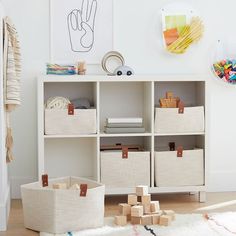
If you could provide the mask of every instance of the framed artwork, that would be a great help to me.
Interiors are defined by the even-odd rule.
[[[69,63],[84,60],[89,64],[95,64],[99,63],[106,52],[112,50],[113,46],[113,0],[50,0],[50,58],[52,63]]]

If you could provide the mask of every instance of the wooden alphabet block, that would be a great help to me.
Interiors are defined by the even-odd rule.
[[[55,183],[52,185],[53,189],[67,189],[67,184],[65,183]]]
[[[125,203],[121,203],[120,205],[119,203],[119,213],[122,215],[126,216],[131,214],[131,206],[130,205]]]
[[[136,225],[142,224],[141,223],[141,217],[139,217],[131,216],[131,224]]]
[[[136,195],[139,196],[147,195],[148,193],[148,186],[147,186],[140,185],[136,187]]]
[[[151,205],[147,204],[149,205],[143,205],[144,213],[145,214],[150,214],[151,212]]]
[[[121,226],[125,226],[127,223],[127,217],[122,215],[123,216],[115,216],[115,224]]]
[[[128,195],[128,204],[131,205],[137,205],[138,204],[137,197],[136,195]]]
[[[149,194],[145,195],[144,194],[141,198],[142,205],[150,205],[151,203],[151,195]]]
[[[151,212],[153,212],[154,213],[159,211],[160,210],[160,206],[159,201],[151,201],[150,208],[151,206]]]
[[[141,224],[144,225],[152,225],[152,216],[150,215],[145,215],[141,217]]]
[[[141,217],[142,216],[144,212],[143,213],[144,209],[143,211],[143,206],[134,206],[132,207],[131,208],[131,219],[133,215],[133,217]]]
[[[168,215],[163,215],[161,216],[160,217],[159,224],[164,226],[168,226],[172,223],[171,222],[172,217]]]
[[[72,185],[69,189],[72,190],[80,190],[80,186],[77,184]]]
[[[175,212],[172,210],[165,210],[163,211],[164,215],[172,216],[170,217],[172,218],[170,219],[175,220]]]

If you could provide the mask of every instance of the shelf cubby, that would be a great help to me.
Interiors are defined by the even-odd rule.
[[[101,82],[100,85],[100,132],[104,134],[104,127],[106,122],[106,118],[119,117],[142,117],[144,126],[147,133],[151,132],[151,86],[152,86],[151,82],[140,82],[132,83],[134,82],[129,82],[125,81],[119,82]]]
[[[165,82],[161,81],[162,82],[157,81],[159,82],[155,82],[154,89],[154,101],[155,107],[159,107],[159,99],[164,97],[166,96],[166,92],[171,91],[175,97],[179,97],[181,101],[183,101],[186,107],[187,106],[204,106],[205,104],[205,81],[184,81],[180,82],[172,81]]]
[[[67,138],[62,138],[60,139],[47,139],[45,142],[44,163],[45,161],[45,172],[49,174],[51,178],[52,177],[72,176],[76,176],[85,177],[91,179],[96,179],[97,174],[96,171],[96,162],[97,164],[96,155],[97,155],[96,151],[97,143],[96,138],[79,138],[75,139]],[[88,146],[90,148],[84,148]]]
[[[94,82],[63,82],[65,83],[59,82],[46,82],[44,88],[44,102],[46,102],[50,97],[59,96],[65,97],[69,99],[70,100],[72,100],[80,98],[86,98],[90,101],[91,106],[96,107],[97,103],[97,94],[96,83]]]
[[[154,145],[155,151],[165,151],[169,150],[169,142],[174,142],[176,148],[179,146],[183,146],[184,149],[205,148],[204,141],[205,143],[205,139],[204,135],[177,135],[173,136],[156,136],[155,139]]]
[[[151,137],[132,136],[130,137],[102,137],[100,143],[102,145],[113,145],[117,144],[128,145],[139,145],[144,148],[145,151],[150,151],[151,153]]]

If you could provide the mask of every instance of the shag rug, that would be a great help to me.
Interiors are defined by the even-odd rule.
[[[122,227],[114,225],[114,218],[110,217],[105,219],[104,226],[100,228],[80,231],[81,232],[73,232],[65,234],[56,234],[40,233],[40,236],[98,236],[102,235],[109,236],[150,236],[154,235],[159,236],[218,236],[220,235],[225,236],[229,236],[236,235],[236,212],[228,212],[224,213],[210,214],[209,215],[195,214],[176,214],[176,220],[172,222],[171,226],[166,227],[157,225],[151,226],[132,225],[128,224],[127,226]]]

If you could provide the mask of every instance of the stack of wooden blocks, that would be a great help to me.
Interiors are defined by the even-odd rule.
[[[175,212],[171,210],[160,210],[159,201],[151,201],[151,196],[148,192],[148,186],[136,186],[136,194],[128,195],[128,203],[119,203],[119,211],[120,215],[115,216],[115,224],[121,226],[125,226],[130,220],[132,224],[139,225],[137,224],[146,225],[154,225],[158,224],[161,225],[166,226],[170,225],[171,221],[175,220]]]
[[[162,98],[159,100],[160,104],[160,107],[163,108],[177,108],[178,106],[179,101],[180,101],[179,97],[174,97],[172,92],[166,92],[166,98]]]

